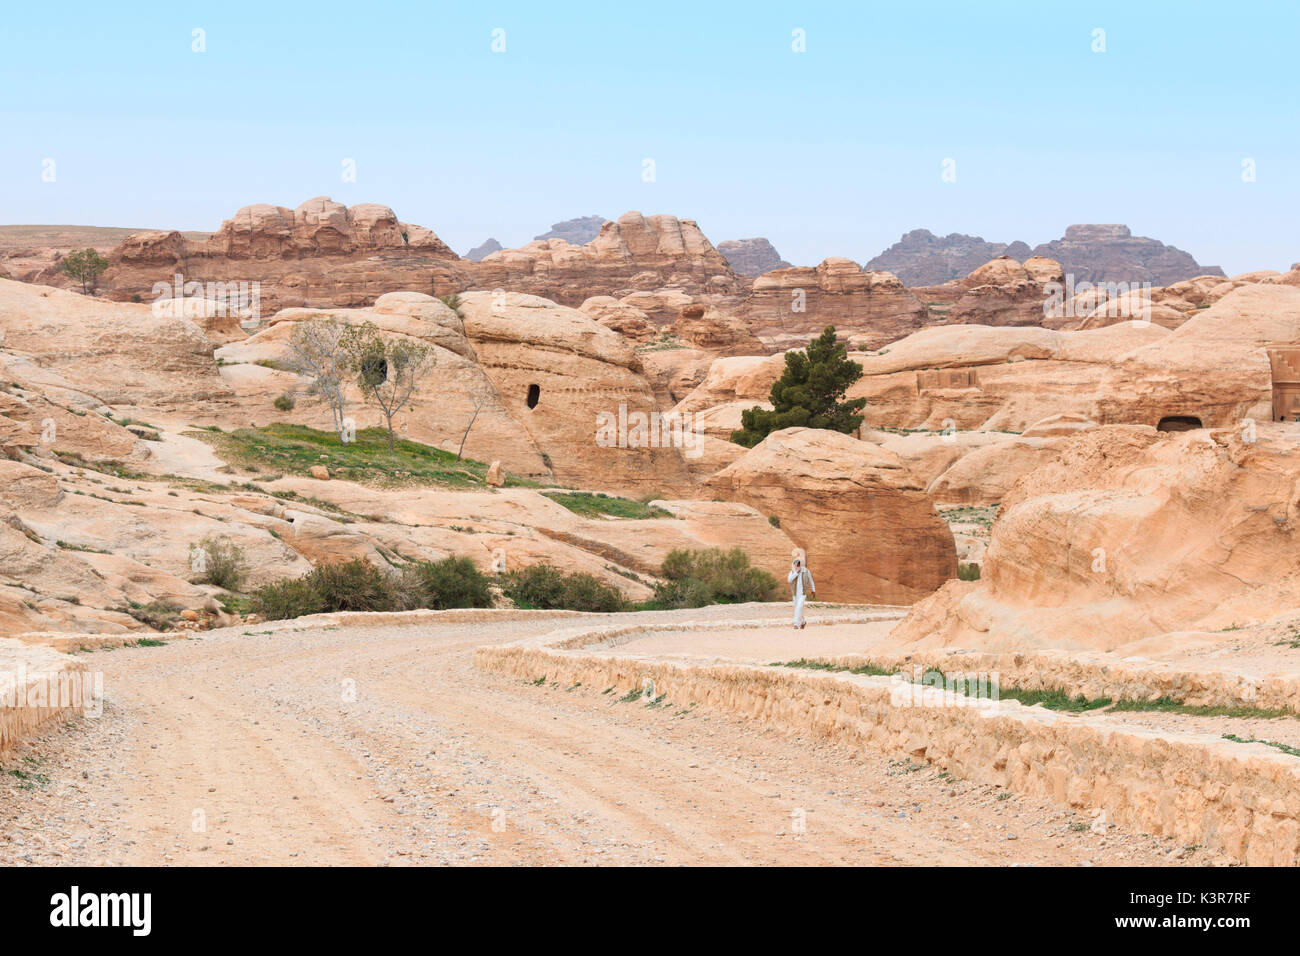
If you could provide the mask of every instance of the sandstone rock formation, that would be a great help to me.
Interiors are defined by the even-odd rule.
[[[936,433],[982,429],[1017,433],[1051,416],[1069,413],[1085,418],[1096,416],[1105,378],[1127,352],[1149,344],[1158,355],[1157,345],[1173,333],[1152,324],[1128,322],[1088,332],[1059,332],[1035,327],[939,326],[925,328],[874,353],[849,353],[863,367],[864,376],[847,391],[850,398],[866,397],[866,428],[921,429]],[[725,358],[714,361],[701,384],[678,403],[678,410],[694,412],[725,406],[745,407],[766,401],[785,364],[783,355]],[[1136,392],[1115,397],[1114,420],[1143,422],[1151,415]]]
[[[647,313],[629,303],[610,296],[594,296],[581,303],[579,309],[607,328],[612,329],[631,341],[638,343],[648,342],[660,336],[659,326],[651,321]]]
[[[1051,646],[1109,650],[1148,636],[1183,630],[1215,631],[1260,620],[1300,602],[1300,571],[1294,560],[1299,515],[1294,494],[1300,475],[1291,427],[1264,423],[1250,442],[1236,429],[1165,435],[1148,426],[1106,426],[1067,439],[1054,459],[1024,476],[1003,502],[985,558],[980,582],[951,584],[916,607],[896,635],[907,640],[997,650]]]
[[[374,323],[385,335],[414,337],[434,347],[437,365],[429,383],[415,394],[413,406],[399,415],[398,428],[405,437],[456,452],[464,438],[464,454],[481,461],[498,460],[516,474],[613,491],[684,493],[691,483],[680,444],[665,443],[662,428],[639,448],[640,432],[627,430],[627,415],[660,410],[631,343],[583,313],[540,298],[512,293],[464,292],[456,313],[438,299],[419,293],[386,293],[370,309],[284,310],[271,319],[266,328],[245,341],[220,348],[221,375],[255,422],[286,420],[329,429],[331,416],[321,400],[305,395],[307,383],[285,368],[291,357],[288,346],[295,323],[332,316],[348,324]],[[617,419],[623,407],[622,435],[610,448],[598,444],[599,415],[606,412]],[[349,389],[350,411],[360,429],[381,424],[378,411],[363,404],[359,394]],[[273,401],[286,391],[301,395],[291,413],[276,410]]]
[[[326,197],[316,197],[293,209],[262,204],[242,208],[207,241],[188,241],[177,231],[134,234],[113,250],[102,284],[110,297],[120,301],[155,301],[155,283],[172,284],[179,273],[183,283],[203,283],[203,294],[212,297],[208,283],[257,283],[262,316],[290,306],[319,307],[368,305],[383,293],[405,289],[450,294],[462,285],[454,265],[463,262],[434,233],[423,227],[400,222],[389,207],[363,203],[349,208]]]
[[[692,304],[683,308],[677,319],[667,330],[671,335],[697,349],[720,355],[742,355],[765,354],[768,350],[760,339],[752,333],[748,325],[736,317],[704,305]]]
[[[638,212],[627,212],[615,222],[604,222],[597,237],[581,247],[557,238],[533,241],[518,249],[505,250],[489,255],[473,269],[464,271],[463,288],[478,290],[504,289],[542,296],[575,307],[594,295],[610,295],[619,299],[631,292],[670,288],[685,293],[733,294],[743,288],[724,257],[713,247],[694,221],[666,215],[643,216]]]
[[[230,398],[212,359],[212,344],[189,319],[154,315],[150,307],[101,300],[64,290],[0,280],[0,365],[7,369],[5,379],[43,390],[26,405],[47,406],[50,400],[81,412],[111,405],[173,407]],[[14,400],[28,393],[13,392]]]
[[[740,275],[755,277],[767,272],[779,269],[791,268],[791,264],[782,259],[768,239],[760,237],[746,239],[721,241],[717,246],[718,250],[727,260],[734,272]]]
[[[788,268],[767,273],[754,280],[752,292],[739,308],[739,315],[769,347],[783,349],[802,346],[821,333],[827,325],[835,325],[840,336],[850,340],[857,348],[875,348],[901,337],[926,324],[926,306],[893,275],[886,272],[864,272],[850,259],[830,258],[814,268]]]
[[[1117,356],[1099,383],[1099,392],[1090,416],[1100,422],[1139,422],[1156,425],[1167,419],[1187,419],[1200,426],[1241,427],[1246,417],[1265,422],[1271,418],[1272,379],[1265,344],[1300,341],[1300,288],[1278,284],[1249,284],[1229,292],[1207,309],[1201,310],[1159,342]]]
[[[130,235],[151,230],[126,228],[66,225],[0,225],[0,277],[61,288],[80,290],[80,283],[59,269],[63,257],[71,251],[92,248],[105,256]],[[194,240],[206,239],[212,234],[201,232],[184,232],[184,238]]]
[[[673,493],[691,486],[679,440],[649,415],[658,409],[635,352],[625,339],[578,311],[533,296],[511,293],[501,296],[485,292],[468,292],[461,296],[466,335],[472,344],[479,362],[519,429],[514,441],[527,437],[540,451],[558,482],[618,491]],[[615,423],[613,435],[600,431],[602,424]],[[638,414],[647,417],[644,427],[638,427]]]
[[[1002,256],[985,264],[957,283],[953,295],[954,301],[945,313],[948,323],[991,325],[1043,325],[1049,300],[1054,302],[1062,296],[1056,290],[1064,278],[1060,265],[1052,259],[1028,257],[1023,264],[1007,256]],[[939,290],[917,290],[918,294],[928,298]]]
[[[921,485],[897,456],[880,447],[833,431],[794,428],[775,432],[707,482],[706,488],[726,499],[748,503],[760,512],[779,519],[783,531],[806,552],[822,599],[865,602],[910,603],[934,590],[956,574],[956,553],[951,532],[935,511]]]
[[[1156,325],[1127,322],[1092,331],[1058,332],[1035,327],[1012,328],[960,325],[926,328],[874,355],[852,356],[864,366],[864,377],[848,391],[850,397],[866,397],[866,424],[875,427],[942,430],[980,429],[1019,432],[1052,415],[1071,413],[1101,421],[1146,422],[1151,413],[1136,393],[1112,394],[1104,384],[1120,355],[1148,345],[1157,354],[1161,343],[1174,334]],[[1098,405],[1109,396],[1113,400],[1104,413]]]

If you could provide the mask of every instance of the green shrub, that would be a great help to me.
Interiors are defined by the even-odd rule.
[[[301,578],[283,580],[268,584],[254,591],[250,598],[250,609],[265,620],[285,620],[328,610],[312,586],[308,575]]]
[[[627,605],[619,591],[595,576],[584,572],[567,573],[548,564],[539,564],[507,573],[504,577],[503,589],[506,595],[520,607],[540,609],[564,609],[605,613],[625,610]]]
[[[769,572],[751,565],[748,557],[739,547],[726,551],[716,548],[699,550],[680,549],[669,552],[663,563],[661,575],[665,580],[656,585],[654,602],[666,608],[698,607],[718,603],[737,603],[771,600],[777,587],[777,580]]]
[[[172,629],[179,619],[182,608],[164,601],[153,601],[148,604],[128,609],[127,613],[135,619],[156,630],[164,631]]]
[[[341,611],[382,611],[424,608],[441,609],[491,606],[492,598],[489,579],[466,557],[450,557],[442,560],[418,562],[406,566],[397,575],[388,575],[383,570],[360,558],[318,566],[299,579],[281,581],[261,587],[250,596],[250,609],[267,620],[290,619],[308,614]]]
[[[393,608],[393,598],[388,581],[383,571],[364,559],[356,558],[347,561],[320,565],[306,575],[307,583],[319,597],[326,611],[384,611]]]
[[[561,608],[565,589],[564,572],[554,566],[544,563],[506,573],[503,577],[503,588],[505,595],[521,607],[545,609]]]
[[[274,400],[273,404],[276,409],[282,412],[288,412],[293,410],[296,404],[296,399],[290,394],[286,392],[281,394]]]
[[[627,605],[620,591],[592,574],[579,572],[567,575],[563,599],[565,608],[572,610],[602,613],[610,613],[625,610]]]
[[[979,564],[967,563],[960,563],[958,569],[958,578],[963,581],[973,581],[980,580],[981,574],[981,567]]]
[[[404,569],[396,587],[402,596],[401,603],[408,607],[439,609],[491,607],[492,601],[489,578],[467,557],[449,557],[441,560],[418,562]]]
[[[226,536],[210,536],[190,546],[190,567],[199,574],[195,583],[211,584],[229,591],[239,591],[243,582],[247,568],[242,549]]]

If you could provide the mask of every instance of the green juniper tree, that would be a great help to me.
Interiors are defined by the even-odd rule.
[[[786,367],[781,377],[772,387],[769,399],[773,406],[772,411],[755,406],[742,412],[742,428],[733,432],[730,441],[751,448],[775,431],[792,427],[809,427],[851,433],[861,425],[864,416],[859,413],[866,403],[865,397],[844,402],[846,390],[863,375],[862,365],[848,359],[846,345],[838,340],[833,326],[827,326],[823,333],[803,350],[785,353]]]
[[[96,287],[99,276],[108,268],[109,262],[93,248],[87,248],[83,250],[71,252],[63,258],[59,265],[59,269],[80,282],[84,294],[88,294]]]

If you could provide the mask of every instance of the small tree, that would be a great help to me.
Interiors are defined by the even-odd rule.
[[[343,340],[348,328],[331,315],[326,318],[297,322],[288,342],[290,355],[287,363],[292,370],[310,380],[309,392],[322,396],[330,406],[335,430],[341,441],[345,441],[345,414],[346,400],[343,393],[343,384],[347,371],[348,354],[343,347]]]
[[[367,322],[361,326],[349,327],[343,336],[342,347],[347,357],[348,367],[365,399],[378,407],[384,417],[388,435],[388,445],[391,452],[395,444],[393,421],[397,413],[409,405],[414,394],[436,363],[436,354],[431,346],[405,338],[385,337],[374,323]]]
[[[88,294],[96,287],[99,276],[108,268],[109,262],[93,248],[87,248],[83,250],[70,252],[61,262],[59,268],[64,272],[81,283],[83,293]]]
[[[484,391],[478,391],[474,394],[473,401],[473,412],[462,435],[456,455],[457,459],[461,459],[466,441],[471,430],[484,405],[487,403],[489,397]]]
[[[742,412],[742,428],[733,432],[730,437],[732,442],[748,447],[754,447],[772,432],[791,427],[805,427],[827,429],[850,434],[864,421],[860,411],[866,404],[866,398],[843,401],[847,389],[863,375],[862,365],[848,359],[846,346],[837,340],[834,326],[827,326],[823,333],[803,350],[785,353],[786,367],[781,377],[772,387],[769,399],[773,406],[772,411],[755,406]]]

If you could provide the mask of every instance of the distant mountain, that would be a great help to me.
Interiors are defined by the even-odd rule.
[[[746,239],[721,241],[716,247],[728,261],[734,272],[745,276],[756,277],[768,271],[791,267],[791,264],[782,259],[768,239],[760,237]]]
[[[477,262],[493,252],[498,251],[504,248],[499,241],[494,238],[489,238],[480,245],[475,247],[465,254],[465,258]]]
[[[1115,224],[1069,225],[1063,237],[1032,248],[1020,241],[1007,244],[988,242],[980,237],[953,233],[941,238],[923,229],[913,230],[865,265],[868,270],[892,272],[910,287],[935,285],[961,278],[992,259],[1005,254],[1020,262],[1033,255],[1055,259],[1075,282],[1149,282],[1158,287],[1200,275],[1224,275],[1218,266],[1200,266],[1190,254],[1154,239],[1133,236],[1127,226]]]
[[[987,242],[981,237],[954,233],[940,238],[925,229],[917,229],[905,234],[898,242],[865,264],[866,270],[892,272],[907,286],[931,286],[962,278],[994,258],[1005,254],[1022,262],[1032,254],[1028,245],[1022,242],[1004,243]]]
[[[607,221],[605,217],[597,215],[592,215],[554,223],[550,231],[544,234],[536,236],[535,240],[561,239],[574,244],[581,245],[591,241],[598,235],[603,224]]]
[[[1127,226],[1118,224],[1069,225],[1063,238],[1039,245],[1032,254],[1057,259],[1066,275],[1073,275],[1075,282],[1150,282],[1157,287],[1202,275],[1225,275],[1219,266],[1202,266],[1188,253],[1150,238],[1134,237]]]

